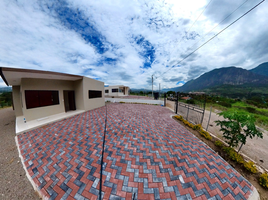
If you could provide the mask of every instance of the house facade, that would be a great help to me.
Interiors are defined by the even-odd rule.
[[[93,79],[82,76],[54,72],[35,70],[0,67],[0,74],[7,86],[12,86],[13,105],[16,117],[22,117],[26,121],[38,120],[50,116],[75,110],[86,111],[100,107],[105,105],[104,90],[104,83]]]
[[[106,96],[128,96],[129,94],[130,88],[128,86],[120,85],[116,85],[112,86],[104,87],[105,95]]]

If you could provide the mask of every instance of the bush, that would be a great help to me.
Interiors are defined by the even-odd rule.
[[[226,102],[218,102],[219,105],[229,108],[233,107],[232,106],[230,103]]]
[[[185,101],[187,102],[185,103],[190,104],[195,104],[195,103],[194,99],[190,99]]]
[[[245,162],[244,165],[244,166],[248,171],[252,173],[256,173],[258,171],[254,163],[255,162],[250,161],[249,162]]]
[[[268,174],[267,173],[263,173],[260,177],[259,182],[260,185],[267,189],[268,189]]]
[[[223,151],[227,153],[229,156],[230,152],[231,151],[234,149],[230,147],[223,147]]]
[[[212,140],[212,136],[206,131],[205,132],[202,128],[199,132],[201,135],[202,136],[206,138],[208,140]]]
[[[256,111],[256,109],[252,107],[246,107],[246,110],[251,113],[255,113]]]
[[[229,155],[230,159],[240,164],[243,164],[244,162],[244,161],[243,157],[234,150],[233,150],[229,152]]]
[[[193,126],[193,130],[199,130],[197,131],[201,130],[202,126],[201,128],[201,124],[198,124]]]
[[[216,142],[215,140],[215,145],[221,148],[223,145],[223,143],[222,142],[217,140]]]
[[[186,120],[183,120],[183,123],[189,127],[192,128],[195,126]]]
[[[121,101],[118,103],[126,103],[122,101]]]
[[[181,116],[176,116],[178,115],[174,116],[175,118],[181,121],[183,121],[183,117]]]
[[[243,159],[242,155],[241,155],[234,150],[233,148],[229,147],[224,147],[221,149],[227,153],[230,159],[240,164],[243,164],[244,163],[244,159]]]
[[[212,140],[212,138],[210,134],[206,131],[203,130],[201,124],[196,125],[192,124],[186,120],[184,120],[182,116],[174,116],[175,118],[181,121],[187,126],[193,129],[193,130],[197,130],[201,135],[202,136],[209,140]]]

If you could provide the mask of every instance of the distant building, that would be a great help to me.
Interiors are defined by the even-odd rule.
[[[128,96],[129,94],[130,88],[127,86],[119,85],[116,85],[112,86],[104,87],[105,92],[105,96]]]
[[[207,94],[204,92],[189,92],[189,94],[202,95]]]
[[[192,98],[190,97],[181,97],[181,99],[186,100],[190,100]]]
[[[15,113],[17,119],[23,119],[29,125],[29,121],[35,120],[37,122],[50,116],[60,114],[64,117],[65,112],[77,110],[76,112],[82,112],[101,107],[105,105],[104,90],[104,83],[87,77],[62,73],[35,70],[0,67],[0,74],[7,86],[11,85],[12,87],[13,104]]]

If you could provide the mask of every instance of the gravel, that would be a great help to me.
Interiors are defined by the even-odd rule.
[[[16,145],[15,138],[15,116],[14,111],[10,108],[0,109],[0,199],[7,200],[18,200],[16,199],[25,200],[31,200],[40,199],[37,193],[35,192],[26,175],[21,162]]]

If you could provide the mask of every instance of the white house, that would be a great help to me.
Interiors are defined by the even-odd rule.
[[[105,96],[128,96],[129,94],[129,90],[131,89],[127,86],[121,85],[116,85],[112,86],[104,87],[105,92]]]
[[[12,68],[0,67],[0,75],[8,87],[10,84],[12,87],[13,105],[16,118],[16,131],[17,133],[35,126],[39,126],[47,122],[52,122],[58,120],[59,118],[63,118],[93,109],[101,107],[105,105],[104,90],[104,83],[93,79],[82,76],[46,71]]]

